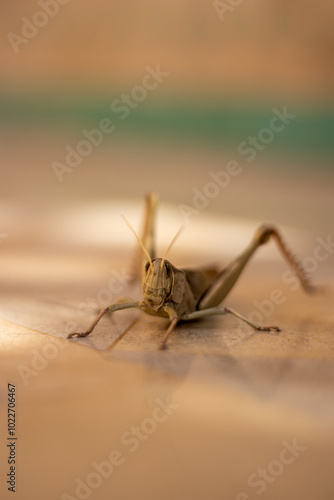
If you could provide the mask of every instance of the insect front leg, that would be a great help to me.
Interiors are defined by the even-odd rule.
[[[192,320],[202,318],[207,316],[220,315],[231,314],[246,323],[254,329],[258,331],[271,331],[273,330],[279,332],[281,331],[279,327],[275,326],[261,326],[257,324],[250,321],[246,318],[232,309],[224,307],[214,307],[202,310],[198,310],[194,312],[186,314],[187,315],[182,316],[181,320]]]
[[[224,300],[235,284],[249,260],[257,249],[262,245],[268,242],[271,237],[275,239],[281,252],[295,272],[301,283],[305,291],[309,293],[318,290],[310,284],[305,271],[300,264],[287,248],[277,229],[272,226],[261,226],[255,234],[253,239],[246,249],[220,273],[214,282],[205,293],[198,305],[198,309],[202,310],[217,306]]]
[[[175,328],[180,318],[178,316],[176,312],[172,307],[166,306],[163,309],[168,315],[171,322],[160,345],[158,349],[163,350],[167,348],[166,344],[169,337],[172,332]]]
[[[115,311],[120,310],[131,308],[135,308],[139,307],[140,303],[133,301],[129,301],[129,299],[121,299],[116,303],[111,305],[101,310],[100,312],[88,329],[82,333],[72,333],[67,336],[68,340],[75,337],[78,338],[82,338],[88,336],[94,329],[97,324],[103,316],[107,313],[111,313]]]
[[[161,343],[159,347],[159,350],[163,350],[167,348],[166,343],[170,335],[174,329],[177,324],[179,320],[178,318],[174,317],[171,322]]]

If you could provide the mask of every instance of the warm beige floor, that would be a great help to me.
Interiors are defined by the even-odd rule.
[[[124,499],[150,498],[237,499],[331,499],[334,493],[332,469],[334,454],[334,319],[331,297],[308,297],[300,291],[292,291],[280,282],[281,264],[260,262],[252,265],[228,303],[245,314],[255,310],[254,299],[267,300],[274,288],[281,288],[285,298],[284,303],[276,306],[266,321],[278,323],[282,328],[281,334],[254,333],[248,328],[241,328],[234,318],[211,318],[200,322],[181,325],[171,338],[168,352],[156,351],[166,321],[141,315],[125,337],[111,349],[103,350],[132,322],[132,316],[123,311],[112,319],[105,318],[93,335],[81,344],[76,341],[68,342],[60,326],[77,313],[71,296],[67,309],[58,294],[59,303],[46,298],[25,297],[30,309],[23,314],[16,303],[17,323],[36,321],[36,330],[3,319],[0,325],[2,347],[1,351],[2,409],[6,409],[6,383],[15,383],[17,395],[17,499],[119,498]],[[107,478],[95,475],[94,464],[110,460],[112,450],[118,450],[118,464]],[[85,481],[100,485],[90,494],[83,486],[77,491],[78,479]],[[5,444],[1,449],[2,470],[7,471]],[[47,323],[56,325],[56,336],[45,333]],[[2,483],[1,498],[12,498]],[[4,302],[14,295],[12,290],[2,297]],[[136,426],[145,430],[135,438]],[[296,451],[282,451],[294,445]],[[170,408],[167,413],[160,407],[165,405]],[[331,266],[326,264],[329,277]]]
[[[333,492],[332,471],[333,449],[333,356],[311,350],[300,354],[295,347],[285,359],[276,355],[271,341],[271,353],[255,353],[250,345],[247,354],[181,355],[172,352],[134,355],[128,360],[110,353],[100,353],[95,350],[10,324],[3,323],[1,327],[6,344],[1,356],[1,379],[16,384],[18,421],[17,427],[18,477],[16,498],[60,498],[64,491],[74,496],[77,478],[84,480],[95,470],[91,463],[106,461],[113,449],[119,450],[125,460],[94,492],[93,498],[234,498],[241,492],[246,492],[250,498],[256,498],[261,483],[250,482],[249,476],[264,468],[270,471],[262,498],[318,498],[330,499]],[[172,405],[165,421],[151,424],[148,420],[161,402]],[[122,440],[123,433],[141,425],[145,429],[142,442],[128,435]],[[295,458],[290,452],[281,454],[287,443],[298,445]],[[292,463],[280,465],[276,462],[282,457]]]
[[[246,316],[255,312],[262,323],[277,324],[283,329],[280,334],[255,333],[231,317],[209,318],[200,322],[180,325],[170,339],[168,352],[156,351],[167,322],[126,310],[103,320],[92,335],[82,342],[65,340],[67,332],[86,328],[113,272],[125,273],[134,248],[134,239],[119,221],[123,210],[137,227],[140,214],[139,198],[146,187],[159,190],[167,202],[191,204],[193,187],[203,188],[208,179],[208,169],[220,169],[231,155],[169,153],[144,147],[139,159],[148,172],[129,185],[129,176],[138,172],[138,151],[126,148],[102,150],[59,186],[47,167],[69,141],[66,137],[44,141],[27,135],[16,148],[14,139],[6,143],[5,157],[11,159],[5,172],[7,190],[2,199],[3,217],[0,233],[9,233],[1,245],[0,329],[1,423],[1,472],[8,472],[6,440],[7,382],[17,385],[17,492],[9,493],[1,475],[0,497],[20,500],[119,499],[268,500],[332,500],[334,496],[333,468],[334,450],[334,328],[333,295],[310,297],[281,279],[287,268],[273,243],[262,249],[241,278],[226,303]],[[319,239],[332,235],[332,174],[305,170],[301,178],[295,170],[246,169],[188,227],[169,256],[175,265],[225,262],[244,248],[258,223],[264,220],[278,223],[290,245],[302,259],[312,258]],[[159,217],[159,246],[164,250],[181,223],[164,204]],[[333,252],[313,262],[312,281],[333,286]],[[167,175],[157,175],[156,165],[165,163]],[[112,343],[132,324],[127,334],[116,344]],[[121,293],[138,294],[138,290],[122,288]],[[22,169],[23,157],[29,159],[29,168]],[[110,164],[127,166],[122,169],[110,170]],[[124,204],[116,192],[127,193]],[[280,304],[272,304],[279,290]],[[92,492],[79,481],[91,484]],[[106,460],[100,473],[95,470]],[[113,472],[110,460],[116,461]]]

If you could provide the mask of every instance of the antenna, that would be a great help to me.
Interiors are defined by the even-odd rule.
[[[167,249],[162,259],[160,268],[162,269],[165,259],[168,253],[175,242],[182,233],[185,228],[185,227],[183,224],[179,229],[178,231],[172,240]]]
[[[150,255],[139,237],[129,222],[124,214],[122,214],[122,216],[124,220],[136,238],[142,249],[148,258],[151,266],[152,262]]]

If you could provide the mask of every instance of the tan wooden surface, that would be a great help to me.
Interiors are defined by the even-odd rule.
[[[31,132],[19,138],[20,148],[13,147],[15,139],[8,137],[4,154],[11,160],[5,174],[7,191],[3,193],[1,232],[9,234],[1,243],[0,329],[1,423],[1,472],[8,472],[6,439],[7,382],[17,385],[17,492],[8,492],[2,475],[0,497],[27,500],[83,498],[102,499],[205,499],[331,500],[334,495],[333,469],[334,449],[334,326],[333,295],[310,297],[281,279],[287,269],[273,243],[260,250],[225,303],[247,316],[266,304],[260,322],[280,325],[281,334],[256,333],[233,318],[221,317],[180,325],[171,337],[167,352],[156,351],[167,322],[128,310],[103,319],[93,335],[82,342],[65,340],[67,332],[86,328],[94,315],[94,304],[115,271],[126,274],[135,246],[133,237],[121,221],[120,213],[124,211],[137,228],[140,220],[143,196],[147,188],[161,192],[163,202],[158,220],[159,252],[163,252],[179,227],[178,203],[192,204],[192,188],[203,189],[210,169],[221,169],[234,154],[183,152],[175,148],[172,154],[158,148],[132,149],[119,144],[103,148],[60,185],[49,171],[50,159],[55,158],[69,137],[42,138],[41,130],[36,138]],[[193,220],[169,255],[175,265],[224,264],[245,247],[257,225],[263,221],[277,223],[290,246],[301,259],[312,258],[320,238],[332,237],[333,178],[330,172],[303,169],[303,176],[291,167],[284,170],[249,166]],[[329,251],[313,264],[312,281],[333,286],[333,254]],[[94,466],[111,458],[121,461],[109,477],[97,476]],[[76,492],[79,479],[99,487]],[[139,289],[124,287],[119,294],[139,294]],[[129,331],[117,344],[113,344],[131,324]],[[125,166],[117,171],[110,169],[110,164]],[[268,304],[279,293],[280,303]],[[23,158],[28,158],[28,168],[22,169]],[[160,406],[171,404],[167,414]]]
[[[43,272],[35,276],[35,285],[29,292],[26,285],[17,283],[1,294],[3,316],[10,311],[11,321],[3,319],[0,326],[1,344],[2,415],[6,407],[6,383],[15,383],[17,393],[17,499],[72,498],[132,498],[255,499],[331,499],[334,492],[332,466],[334,455],[334,330],[333,296],[308,297],[299,290],[294,291],[280,279],[286,268],[279,260],[267,261],[260,259],[251,264],[226,303],[247,315],[257,309],[253,300],[268,301],[275,289],[281,291],[284,301],[263,315],[263,323],[277,323],[283,329],[280,334],[257,333],[240,325],[235,318],[216,318],[180,325],[170,339],[168,352],[158,352],[157,347],[166,327],[166,321],[127,311],[103,320],[92,336],[81,342],[65,340],[68,321],[77,321],[84,328],[93,316],[89,313],[78,319],[77,306],[85,297],[96,294],[104,285],[103,268],[110,257],[96,259],[97,280],[84,279],[84,275],[94,260],[83,256],[73,271],[83,278],[76,287],[60,281],[51,294],[43,280]],[[121,463],[106,479],[97,475],[93,464],[108,461],[112,450],[118,450]],[[330,257],[319,270],[319,275],[333,277]],[[151,415],[165,416],[159,405],[172,405],[164,421],[154,422]],[[2,439],[1,469],[7,471],[5,443]],[[76,490],[79,478],[83,481],[91,480],[94,487]],[[111,344],[136,320],[124,338],[110,349]],[[72,257],[67,256],[60,265],[65,271],[71,267]],[[115,267],[121,269],[127,261],[115,256]],[[139,437],[132,437],[136,426],[144,426]],[[3,499],[12,497],[1,484]],[[33,263],[26,254],[25,264],[32,269]],[[11,252],[7,257],[8,265],[15,260]],[[49,268],[40,258],[40,269]],[[295,445],[295,454],[284,450]],[[175,259],[184,259],[176,250]],[[6,437],[2,424],[2,438]]]

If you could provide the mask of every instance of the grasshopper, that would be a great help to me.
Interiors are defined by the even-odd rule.
[[[160,345],[160,349],[165,349],[168,338],[179,321],[189,321],[208,316],[231,314],[257,331],[274,331],[279,332],[280,328],[276,326],[261,326],[252,322],[237,312],[229,308],[220,306],[231,290],[248,262],[258,248],[267,243],[272,237],[276,242],[279,248],[299,279],[302,286],[306,292],[311,293],[317,289],[310,284],[304,269],[288,249],[277,229],[270,225],[263,225],[258,228],[249,244],[243,252],[220,272],[216,269],[177,269],[165,257],[183,228],[178,232],[162,258],[157,258],[155,250],[155,221],[158,199],[153,193],[146,196],[146,214],[142,240],[139,238],[129,223],[125,220],[137,239],[143,251],[140,261],[142,284],[142,300],[138,301],[124,298],[102,309],[86,332],[80,333],[70,333],[67,338],[80,337],[85,337],[89,335],[103,316],[108,313],[131,308],[137,308],[148,314],[170,319],[170,323]]]

